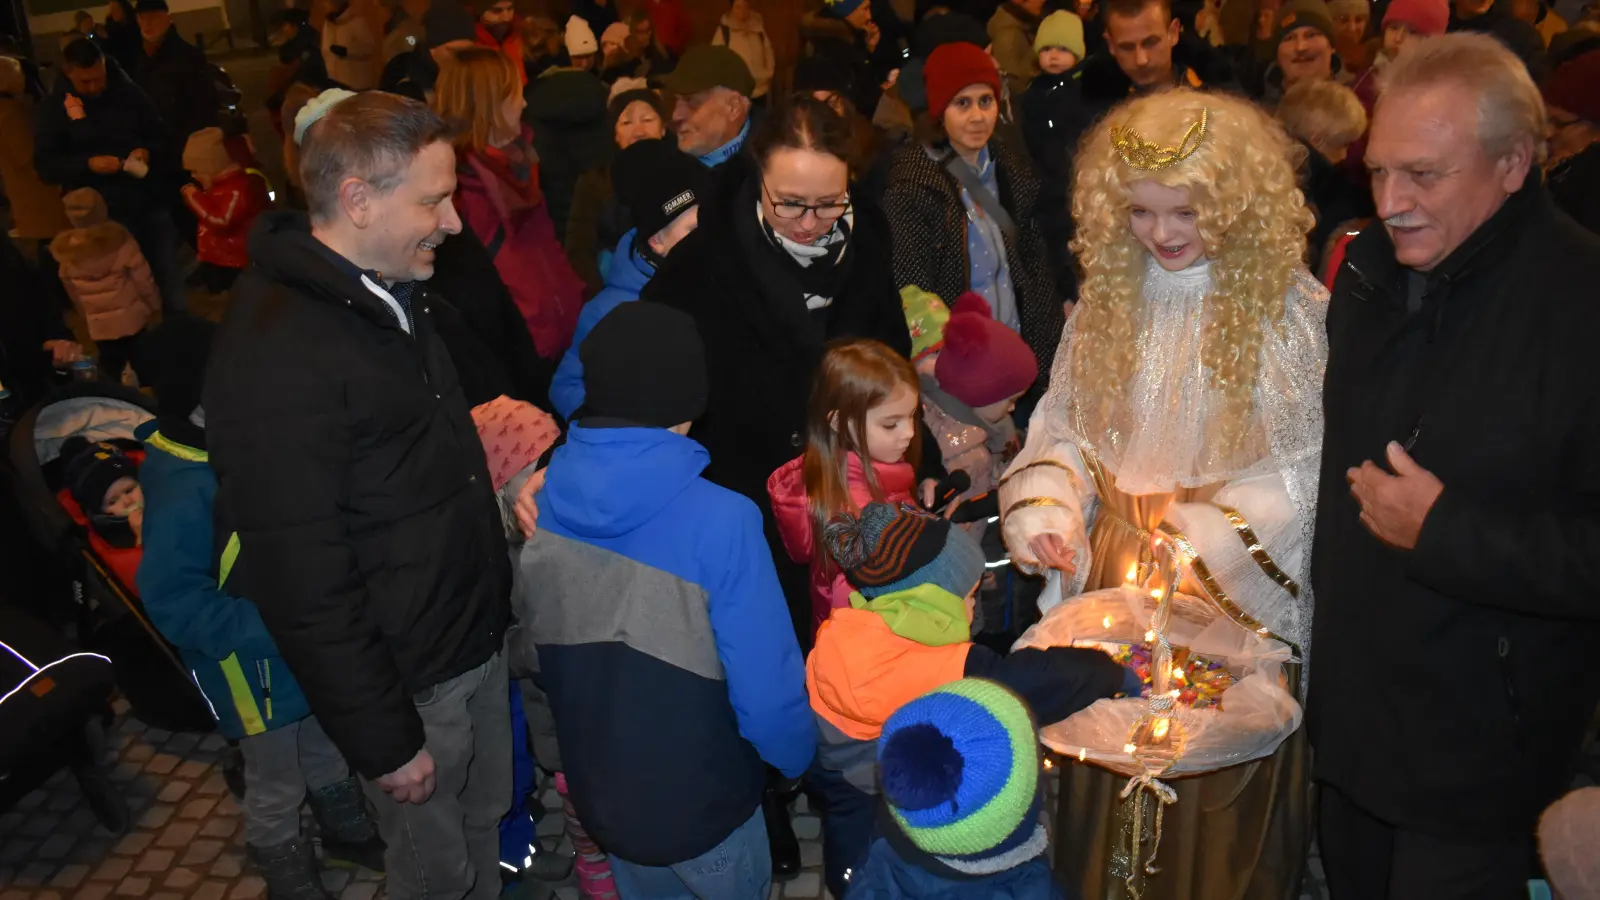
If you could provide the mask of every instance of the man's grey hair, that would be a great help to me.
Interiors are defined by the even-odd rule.
[[[1524,63],[1495,38],[1485,34],[1461,32],[1412,41],[1379,75],[1380,106],[1386,98],[1416,90],[1448,85],[1463,87],[1477,96],[1477,135],[1480,145],[1493,160],[1503,158],[1525,139],[1533,146],[1533,164],[1542,163],[1546,155],[1544,103]]]
[[[340,208],[339,189],[346,180],[354,177],[365,182],[381,195],[396,189],[415,156],[433,143],[452,140],[454,130],[429,107],[417,101],[389,93],[365,92],[338,102],[307,129],[300,146],[300,177],[313,223],[324,223],[336,216]]]

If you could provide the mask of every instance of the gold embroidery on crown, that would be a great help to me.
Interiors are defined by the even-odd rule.
[[[1189,126],[1180,142],[1175,147],[1162,147],[1145,139],[1131,128],[1111,126],[1110,135],[1115,150],[1126,164],[1140,170],[1157,170],[1169,167],[1187,158],[1197,150],[1205,137],[1208,119],[1208,111],[1202,107],[1199,120]]]

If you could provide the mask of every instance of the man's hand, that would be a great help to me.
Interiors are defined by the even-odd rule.
[[[84,358],[82,346],[71,340],[47,340],[43,344],[43,348],[51,353],[52,359],[52,366],[56,368],[64,368],[74,362]]]
[[[1060,570],[1063,574],[1073,574],[1076,570],[1074,559],[1076,552],[1068,548],[1064,539],[1058,534],[1046,533],[1037,536],[1029,542],[1029,547],[1041,565],[1047,568]]]
[[[435,790],[435,771],[434,760],[425,748],[417,753],[410,762],[395,771],[377,779],[377,784],[397,802],[419,804],[426,802]]]
[[[119,172],[122,167],[122,161],[114,156],[93,156],[88,161],[88,165],[91,171],[96,174],[113,174]]]
[[[536,531],[538,509],[534,497],[542,488],[546,479],[547,469],[539,469],[529,476],[518,492],[514,506],[516,516],[519,524],[526,538],[532,538]]]
[[[1442,492],[1442,482],[1429,471],[1419,466],[1397,443],[1391,442],[1387,448],[1387,461],[1395,474],[1389,474],[1370,460],[1346,472],[1352,494],[1361,506],[1360,521],[1371,533],[1386,544],[1404,550],[1414,549],[1426,517]]]

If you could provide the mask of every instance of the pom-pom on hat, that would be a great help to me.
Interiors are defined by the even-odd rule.
[[[940,351],[944,344],[944,329],[952,313],[940,297],[913,285],[908,285],[900,290],[902,305],[912,340],[912,361],[917,362],[928,354]]]
[[[1009,870],[1045,853],[1047,837],[1040,820],[1039,763],[1036,728],[1027,707],[1016,695],[994,682],[969,678],[947,684],[902,706],[886,721],[877,746],[882,792],[894,822],[916,847],[957,871],[977,876]]]
[[[981,48],[966,42],[942,44],[930,54],[923,68],[923,79],[926,92],[927,110],[937,119],[942,117],[945,109],[958,93],[970,86],[981,84],[990,86],[997,98],[1002,91],[999,71],[993,58]]]
[[[598,52],[598,44],[592,28],[587,21],[573,14],[566,23],[564,41],[569,56],[575,57],[594,54]]]
[[[1033,45],[1035,54],[1049,47],[1061,47],[1072,53],[1080,60],[1084,58],[1086,50],[1082,19],[1074,13],[1060,9],[1041,20]]]
[[[986,563],[982,549],[972,537],[943,518],[904,506],[878,502],[869,503],[859,516],[844,514],[834,517],[824,529],[824,539],[831,556],[844,573],[848,582],[870,599],[931,583],[962,599],[980,582]]]
[[[1382,24],[1386,28],[1392,24],[1404,24],[1420,35],[1435,36],[1444,34],[1447,30],[1450,16],[1449,0],[1392,0],[1385,13]]]
[[[935,368],[935,376],[943,390],[974,409],[990,405],[1022,393],[1032,386],[1038,375],[1037,360],[1032,350],[1018,334],[994,319],[987,302],[978,294],[969,292],[959,298],[944,327],[944,345]]]

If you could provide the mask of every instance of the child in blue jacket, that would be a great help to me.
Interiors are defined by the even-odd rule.
[[[585,408],[552,458],[540,493],[538,530],[517,555],[519,574],[513,605],[520,624],[514,656],[533,647],[552,711],[571,801],[589,833],[608,851],[618,893],[629,900],[691,896],[760,900],[768,895],[772,869],[762,805],[768,764],[792,780],[806,771],[815,753],[816,729],[808,706],[801,656],[755,504],[700,477],[710,458],[704,447],[686,436],[690,423],[704,412],[708,389],[703,346],[693,319],[660,303],[625,303],[603,317],[579,348],[586,389]]]
[[[317,874],[310,841],[299,832],[299,809],[308,798],[317,821],[326,858],[382,871],[384,846],[367,811],[360,785],[317,721],[252,602],[228,592],[241,547],[214,506],[218,480],[209,466],[200,398],[202,375],[214,325],[197,317],[179,316],[171,318],[150,336],[141,372],[149,372],[158,395],[158,416],[135,432],[147,451],[140,473],[144,497],[144,554],[136,577],[140,596],[152,622],[177,649],[212,707],[222,736],[237,740],[245,761],[244,817],[246,849],[267,885],[270,898],[328,898]]]

